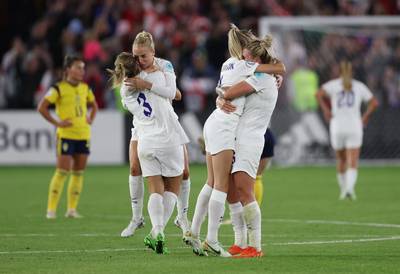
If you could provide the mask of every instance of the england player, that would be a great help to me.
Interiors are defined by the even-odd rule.
[[[330,134],[331,144],[336,153],[337,167],[337,178],[340,189],[340,199],[348,198],[355,200],[356,196],[354,188],[357,180],[359,154],[363,136],[363,129],[367,124],[370,116],[377,107],[378,103],[372,93],[365,84],[352,78],[352,67],[350,62],[341,62],[340,67],[341,76],[322,85],[316,95],[323,112],[325,118],[330,124]],[[367,102],[367,107],[365,112],[361,114],[360,107],[363,102]],[[331,111],[329,108],[325,98],[330,99]]]
[[[271,117],[277,101],[278,93],[275,76],[263,73],[256,73],[256,74],[237,84],[229,88],[222,96],[226,99],[231,100],[240,96],[247,95],[243,112],[240,118],[236,133],[235,160],[232,167],[233,183],[230,187],[228,196],[229,196],[231,216],[235,234],[235,245],[241,249],[238,253],[232,246],[229,251],[234,254],[240,257],[259,257],[264,255],[261,249],[261,214],[259,206],[255,198],[254,191],[254,185],[260,160],[264,145],[264,134],[270,121]],[[268,36],[266,38],[254,40],[247,45],[243,52],[244,57],[248,60],[260,63],[273,63],[274,59],[271,54],[270,50],[272,43],[272,38]],[[246,240],[246,226],[249,234],[249,242],[248,247]]]
[[[148,203],[148,210],[152,224],[152,230],[144,239],[145,245],[161,254],[166,254],[164,229],[174,209],[181,182],[184,165],[184,157],[183,144],[187,143],[188,139],[178,120],[170,102],[173,95],[168,99],[157,93],[165,93],[150,89],[133,91],[124,82],[121,87],[121,95],[124,106],[134,115],[134,123],[137,136],[137,152],[143,176],[148,179],[150,196]],[[130,53],[122,53],[116,58],[114,74],[114,83],[120,84],[126,76],[134,76],[138,72],[129,68],[138,60]],[[151,69],[143,70],[137,75],[156,86],[166,87],[166,78],[164,73],[154,67]]]
[[[172,65],[169,61],[155,57],[155,51],[154,42],[151,34],[143,30],[136,36],[132,46],[132,51],[133,55],[138,57],[140,68],[145,71],[156,67],[164,73],[166,80],[165,86],[155,85],[145,79],[138,77],[131,77],[125,80],[126,85],[134,89],[147,89],[160,95],[170,99],[180,100],[181,95],[176,86],[176,76]],[[137,153],[137,144],[138,142],[134,126],[132,129],[132,136],[129,148],[130,169],[129,182],[129,187],[131,200],[132,214],[132,219],[128,225],[121,233],[122,238],[132,236],[137,228],[143,227],[144,223],[143,213],[142,215],[144,190],[142,174],[139,159]],[[185,167],[183,175],[183,179],[178,197],[177,206],[178,215],[174,223],[179,224],[184,234],[189,228],[187,216],[189,203],[190,187],[189,167],[188,158],[186,147],[184,147],[185,159]]]
[[[218,241],[218,229],[224,214],[225,202],[227,195],[232,160],[235,147],[235,135],[240,116],[243,110],[245,99],[246,98],[242,97],[232,101],[236,108],[235,112],[231,114],[226,114],[222,110],[216,109],[207,120],[204,126],[204,136],[207,156],[208,185],[204,186],[199,196],[194,215],[190,235],[187,240],[193,247],[194,253],[198,255],[204,255],[204,251],[213,255],[227,257],[231,255],[221,247]],[[283,63],[260,65],[254,62],[250,62],[242,60],[242,52],[245,45],[255,38],[249,31],[243,31],[232,25],[231,29],[228,34],[228,44],[231,57],[222,65],[219,86],[225,88],[231,86],[258,71],[282,74],[285,70]],[[200,227],[207,211],[205,207],[208,203],[208,229],[207,236],[201,247],[199,245],[199,238]]]

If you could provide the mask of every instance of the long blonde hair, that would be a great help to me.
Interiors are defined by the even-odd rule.
[[[235,57],[240,60],[243,59],[242,53],[247,44],[256,38],[253,33],[249,30],[241,30],[238,28],[233,24],[231,24],[231,28],[228,33],[228,47],[231,57]]]
[[[251,55],[254,57],[260,57],[262,63],[264,64],[268,64],[275,63],[276,59],[272,56],[272,44],[273,40],[272,36],[267,35],[262,39],[255,39],[250,42],[245,47],[245,48],[250,51]]]
[[[117,56],[115,61],[114,64],[114,70],[108,69],[107,70],[111,75],[110,80],[112,80],[113,84],[113,86],[117,86],[121,84],[122,80],[126,77],[131,77],[135,76],[140,73],[140,67],[137,58],[130,53],[126,52],[122,52]]]
[[[152,35],[148,32],[147,31],[143,31],[137,34],[133,43],[133,47],[138,46],[143,46],[148,47],[154,51],[155,51],[155,48],[153,39]]]
[[[348,61],[342,61],[340,64],[340,72],[343,83],[344,90],[347,91],[351,91],[352,89],[352,64]]]

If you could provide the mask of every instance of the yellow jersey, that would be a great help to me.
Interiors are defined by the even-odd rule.
[[[87,121],[87,103],[94,102],[95,98],[93,92],[86,83],[81,82],[75,86],[66,81],[61,81],[51,87],[45,97],[51,104],[55,104],[56,112],[57,116],[62,120],[69,119],[72,123],[72,127],[61,128],[57,128],[57,137],[76,140],[90,140],[90,126]]]

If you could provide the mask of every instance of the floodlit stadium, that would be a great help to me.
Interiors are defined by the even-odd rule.
[[[134,0],[108,1],[43,0],[0,2],[0,29],[3,37],[0,44],[0,273],[378,273],[399,273],[400,205],[400,2],[387,0],[367,1],[333,0],[291,1],[287,0],[223,1]]]

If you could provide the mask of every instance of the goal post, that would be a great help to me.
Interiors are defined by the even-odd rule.
[[[366,160],[386,163],[390,161],[400,162],[400,16],[330,16],[326,17],[316,16],[306,17],[263,17],[259,19],[259,33],[260,37],[270,34],[274,38],[273,46],[275,54],[285,63],[287,70],[284,80],[284,84],[280,90],[277,106],[272,119],[271,128],[277,136],[277,141],[275,162],[282,165],[332,162],[334,155],[329,145],[328,127],[317,107],[315,99],[313,95],[321,84],[338,76],[340,60],[350,60],[353,65],[353,77],[367,85],[378,99],[379,103],[379,108],[371,117],[369,124],[364,130],[364,135],[361,159]],[[297,77],[302,69],[302,77]]]

